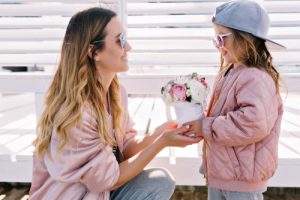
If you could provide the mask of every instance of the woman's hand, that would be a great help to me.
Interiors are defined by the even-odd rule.
[[[152,136],[154,140],[159,136],[166,130],[172,129],[176,129],[177,127],[177,123],[174,121],[168,121],[164,123],[157,127],[156,128],[153,133]]]
[[[195,121],[191,121],[183,124],[184,127],[189,127],[189,131],[184,134],[186,135],[196,137],[203,137],[202,128],[202,120],[193,120]]]
[[[185,134],[188,133],[189,129],[184,126],[183,127],[175,129],[169,130],[164,131],[158,139],[159,140],[164,144],[164,146],[183,147],[196,143],[200,142],[202,139],[202,137],[190,137]]]

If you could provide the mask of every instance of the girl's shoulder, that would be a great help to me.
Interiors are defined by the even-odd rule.
[[[240,70],[238,74],[237,72],[236,80],[236,84],[237,88],[246,88],[249,90],[256,90],[259,88],[257,87],[267,88],[272,93],[276,91],[276,88],[275,83],[273,79],[267,72],[262,70],[255,67],[245,67],[241,69]]]
[[[243,66],[245,67],[241,67],[238,74],[239,77],[245,80],[260,81],[273,81],[271,76],[265,71],[257,68],[255,67],[249,67]]]

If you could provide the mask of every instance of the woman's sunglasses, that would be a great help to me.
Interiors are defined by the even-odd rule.
[[[120,33],[117,37],[117,39],[122,49],[125,49],[127,40],[126,35],[123,31],[122,33]],[[104,42],[104,40],[98,40],[91,42],[91,44],[94,44]]]
[[[220,34],[216,35],[213,39],[214,46],[217,48],[223,48],[224,46],[224,40],[223,38],[228,36],[232,34],[233,33],[228,32],[230,33]]]

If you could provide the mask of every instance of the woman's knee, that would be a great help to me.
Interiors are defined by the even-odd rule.
[[[147,176],[151,183],[150,183],[154,189],[154,190],[159,191],[161,190],[165,192],[169,192],[169,193],[173,194],[176,185],[175,180],[168,170],[163,168],[153,168],[145,170],[142,172]]]

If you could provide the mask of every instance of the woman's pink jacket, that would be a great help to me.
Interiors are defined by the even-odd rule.
[[[86,106],[83,112],[81,121],[75,126],[70,128],[68,132],[70,140],[60,153],[56,153],[58,142],[57,135],[55,129],[52,133],[50,148],[48,152],[50,156],[45,154],[41,160],[34,156],[33,165],[33,170],[32,183],[30,191],[30,200],[61,200],[68,199],[109,200],[110,189],[115,184],[119,177],[120,172],[118,163],[113,153],[111,147],[107,146],[103,148],[96,129],[96,120],[90,109]],[[121,152],[125,149],[127,145],[136,133],[132,128],[133,124],[130,119],[127,110],[127,95],[123,87],[121,91],[122,102],[125,112],[122,125],[122,135],[116,138]],[[111,116],[107,112],[111,133],[112,131],[112,125]]]
[[[216,79],[211,100],[208,109],[208,115],[203,121],[203,125],[202,129],[205,140],[204,165],[209,186],[215,188],[233,191],[250,192],[264,190],[267,185],[267,180],[274,175],[278,162],[278,144],[283,108],[281,97],[276,91],[275,83],[269,74],[256,68],[251,68],[240,65],[235,67],[225,77],[223,72]]]

